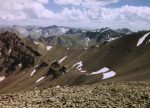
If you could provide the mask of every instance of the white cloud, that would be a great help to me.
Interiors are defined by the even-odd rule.
[[[71,5],[69,4],[76,5],[80,5],[80,3],[84,0],[54,0],[54,2],[60,5]]]
[[[4,23],[11,22],[13,25],[15,22],[19,22],[19,24],[34,24],[43,25],[54,24],[54,22],[57,24],[68,25],[66,26],[93,27],[98,28],[107,26],[115,28],[124,27],[128,27],[132,29],[149,29],[150,25],[149,26],[150,20],[150,7],[143,6],[143,7],[130,6],[126,5],[119,8],[108,8],[105,6],[112,3],[116,3],[120,0],[53,0],[57,5],[64,9],[62,9],[62,10],[56,13],[55,13],[51,10],[46,8],[45,5],[51,2],[49,0],[6,0],[4,1],[0,1],[0,22]]]
[[[109,8],[111,9],[107,8],[102,8],[102,17],[100,17],[104,20],[113,21],[121,21],[125,22],[123,21],[130,22],[136,22],[141,21],[146,22],[150,22],[150,8],[148,7],[141,7],[127,6],[127,5],[120,8],[115,8],[113,9]]]
[[[57,17],[61,18],[61,20],[65,20],[69,22],[69,21],[71,22],[75,21],[82,25],[86,25],[89,27],[95,24],[95,27],[105,26],[109,26],[115,28],[124,27],[128,27],[134,30],[139,29],[149,29],[150,25],[148,27],[148,25],[150,22],[150,7],[143,6],[138,7],[134,6],[129,6],[127,5],[120,8],[107,8],[106,5],[114,3],[116,3],[120,0],[54,0],[55,3],[65,6],[64,10],[59,14],[57,14]],[[73,5],[72,6],[72,8],[68,8],[67,6]],[[140,24],[142,26],[137,26]]]
[[[5,1],[0,1],[0,15],[1,13],[0,18],[2,20],[7,20],[11,21],[16,20],[20,20],[34,18],[52,18],[53,16],[53,12],[49,10],[44,7],[44,4],[48,3],[48,0],[23,0],[25,1],[21,0],[3,0]]]
[[[87,9],[71,8],[72,9],[68,8],[64,8],[64,10],[59,14],[56,15],[63,20],[66,19],[71,20],[73,19],[81,21],[83,20],[100,21],[104,21],[109,22],[114,21],[112,22],[117,21],[117,22],[120,21],[124,21],[122,22],[126,21],[133,22],[141,21],[145,22],[150,21],[150,8],[148,7],[140,7],[128,6],[124,6],[120,8],[112,8],[100,7],[96,9]]]
[[[54,2],[60,5],[79,5],[84,6],[89,8],[90,7],[104,6],[109,4],[118,2],[118,0],[54,0]]]
[[[77,8],[68,9],[70,8],[64,8],[62,12],[56,15],[58,19],[58,20],[71,21],[78,21],[76,22],[81,21],[89,19],[87,18],[85,13],[83,13],[85,12]]]

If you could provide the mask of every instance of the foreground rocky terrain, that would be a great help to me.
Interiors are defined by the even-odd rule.
[[[150,108],[150,82],[123,82],[118,83],[112,82],[114,83],[106,82],[102,82],[104,83],[99,83],[91,85],[78,86],[66,87],[68,86],[63,87],[57,86],[52,88],[39,90],[37,89],[30,91],[14,93],[5,94],[1,94],[0,97],[0,107],[3,108],[68,108],[72,107],[75,108],[121,108]]]

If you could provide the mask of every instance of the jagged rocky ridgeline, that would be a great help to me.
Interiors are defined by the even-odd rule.
[[[33,66],[35,61],[34,60],[34,56],[40,56],[40,55],[37,51],[33,51],[33,49],[25,44],[21,39],[21,38],[16,35],[16,34],[9,32],[5,32],[1,34],[0,35],[0,54],[1,58],[0,60],[1,68],[0,66],[1,71],[0,69],[1,72],[5,72],[8,76],[9,75],[14,72],[12,71],[17,71],[19,69],[23,70],[23,69]]]
[[[41,55],[38,51],[34,49],[30,46],[29,46],[25,43],[24,43],[23,39],[22,39],[14,33],[10,32],[5,32],[0,35],[0,61],[1,65],[0,70],[3,74],[4,72],[6,77],[14,72],[21,70],[25,70],[24,69],[33,67],[35,63],[35,57],[37,56],[41,56]],[[59,64],[56,60],[56,62],[52,63],[52,65],[50,69],[56,78],[54,70],[56,70],[52,68],[58,68],[63,71],[62,67],[61,69]],[[43,61],[41,61],[37,67],[36,65],[36,69],[38,69],[42,67],[43,66],[48,66],[48,64]],[[49,71],[48,73],[50,73]]]
[[[53,26],[44,27],[30,26],[12,26],[4,27],[0,28],[0,32],[2,32],[6,30],[8,30],[12,32],[14,32],[19,35],[21,35],[27,37],[31,40],[36,41],[34,40],[39,41],[48,44],[53,45],[57,45],[70,47],[89,46],[99,42],[109,41],[114,40],[120,37],[126,36],[128,34],[132,33],[132,31],[126,28],[117,30],[106,27],[106,28],[97,29],[93,30],[77,28],[66,27],[53,25]]]

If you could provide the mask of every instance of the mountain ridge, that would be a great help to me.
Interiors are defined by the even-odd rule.
[[[4,31],[9,30],[7,31],[15,32],[16,34],[24,36],[29,38],[29,39],[43,42],[47,43],[51,45],[57,45],[72,46],[85,46],[90,45],[90,46],[98,42],[101,42],[118,38],[127,34],[132,33],[132,31],[128,29],[124,28],[125,29],[114,30],[110,28],[106,27],[106,28],[97,29],[93,30],[89,30],[77,28],[66,27],[53,25],[53,26],[44,27],[28,26],[22,27],[24,26],[12,26],[4,28],[1,28],[0,31]],[[92,38],[91,37],[91,35],[93,40],[92,40],[88,38]],[[94,37],[95,35],[95,39]]]
[[[115,40],[99,43],[91,46],[85,47],[77,47],[55,46],[51,46],[44,43],[40,42],[35,43],[27,38],[21,39],[25,45],[29,46],[25,51],[33,54],[35,59],[34,65],[32,65],[21,70],[15,70],[8,76],[4,74],[5,68],[1,74],[1,78],[5,77],[0,83],[0,93],[14,92],[22,90],[33,90],[35,87],[40,89],[59,85],[63,86],[67,85],[70,86],[75,85],[79,85],[92,84],[97,82],[114,81],[144,81],[149,80],[149,76],[150,72],[149,64],[150,56],[149,58],[150,50],[150,45],[149,41],[150,35],[148,34],[150,31],[140,31],[142,32],[133,33],[126,35],[128,36],[121,37]],[[8,34],[3,33],[7,38],[12,33],[6,33]],[[15,55],[20,55],[20,50],[19,52],[15,52],[12,50]],[[26,59],[26,56],[23,56],[23,59],[28,61],[30,65],[29,59]],[[1,65],[8,67],[13,65]],[[5,52],[10,52],[8,48]],[[141,44],[137,46],[140,40]],[[146,38],[141,41],[144,36]],[[5,58],[4,54],[1,58]],[[16,58],[9,60],[17,60]],[[38,56],[35,56],[37,53],[38,50]],[[3,62],[1,59],[0,61],[2,64]],[[15,34],[11,36],[15,37]],[[30,46],[32,49],[30,52]],[[19,66],[19,62],[17,65]],[[20,48],[23,49],[23,47]],[[7,63],[10,64],[12,63]]]

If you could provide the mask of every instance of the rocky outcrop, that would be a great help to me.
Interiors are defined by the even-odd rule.
[[[53,75],[53,79],[54,79],[63,74],[66,73],[66,67],[65,66],[61,66],[57,61],[54,61],[51,65],[48,72],[47,72],[46,76],[48,76]]]
[[[48,64],[42,60],[39,61],[41,62],[37,65],[35,69],[39,69],[43,67],[48,66]]]
[[[22,70],[29,67],[33,66],[35,61],[35,56],[40,56],[40,55],[37,51],[33,50],[33,48],[32,47],[25,44],[15,33],[9,32],[5,32],[1,34],[0,35],[0,62],[1,68],[0,66],[0,71],[3,71],[7,74],[5,75],[9,75],[13,73],[18,67],[21,71]]]
[[[150,87],[150,83],[148,82],[136,82],[116,83],[112,82],[110,83],[100,83],[92,85],[81,86],[71,87],[63,87],[57,86],[52,88],[41,90],[35,90],[23,92],[15,93],[4,94],[0,95],[0,107],[3,108],[18,108],[16,107],[23,108],[115,108],[149,108],[150,106],[150,92],[149,94]]]

